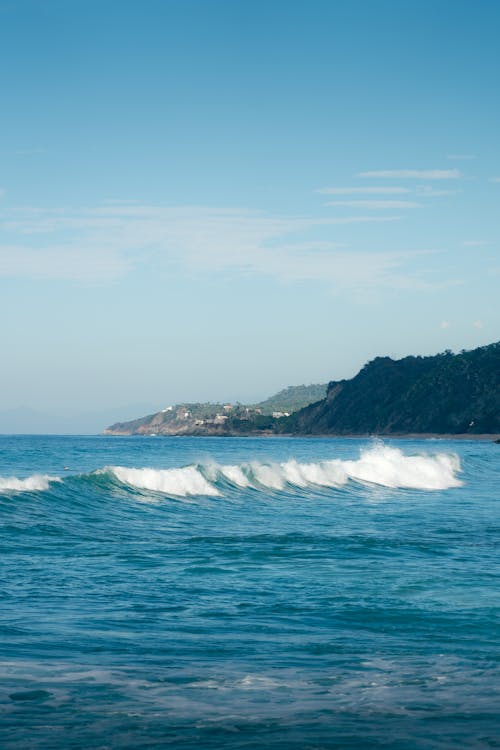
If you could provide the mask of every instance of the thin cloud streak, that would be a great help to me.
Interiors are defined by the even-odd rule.
[[[340,200],[336,201],[332,201],[325,204],[327,206],[356,208],[380,210],[393,209],[412,209],[422,207],[422,204],[413,201],[391,200]]]
[[[416,194],[420,197],[440,197],[454,195],[460,191],[454,190],[442,189],[436,189],[431,186],[421,185],[415,188]]]
[[[410,192],[409,188],[399,187],[372,187],[367,186],[363,187],[329,187],[318,189],[315,192],[320,194],[337,195],[375,194],[387,195],[400,194],[406,194]]]
[[[357,216],[329,218],[272,215],[250,210],[202,207],[178,207],[118,204],[74,209],[41,209],[36,207],[13,209],[2,214],[2,227],[8,234],[10,240],[0,247],[0,275],[25,277],[37,280],[54,279],[85,282],[108,282],[123,278],[145,265],[171,277],[172,273],[207,274],[223,271],[239,275],[267,275],[280,282],[292,283],[308,281],[328,284],[333,290],[360,293],[384,288],[420,291],[432,291],[458,282],[453,280],[429,279],[417,263],[423,251],[347,251],[333,239],[328,241],[308,238],[307,233],[317,229],[369,222],[398,221],[398,216]]]
[[[358,174],[358,177],[365,178],[379,178],[402,179],[421,179],[432,180],[455,179],[459,179],[463,176],[458,169],[450,169],[446,170],[440,169],[423,170],[407,169],[400,169],[398,170],[386,170],[368,171]]]

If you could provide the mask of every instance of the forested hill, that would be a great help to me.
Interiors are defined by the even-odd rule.
[[[453,434],[500,434],[500,342],[454,355],[451,351],[429,357],[409,356],[398,361],[387,357],[379,357],[365,365],[353,379],[329,383],[326,398],[297,412],[279,423],[276,431],[297,434],[397,434],[420,433]]]

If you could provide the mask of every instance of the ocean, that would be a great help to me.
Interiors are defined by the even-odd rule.
[[[248,438],[149,438],[5,436],[0,438],[0,747],[4,750],[210,748],[319,750],[329,748],[417,750],[500,747],[499,446],[487,441]]]

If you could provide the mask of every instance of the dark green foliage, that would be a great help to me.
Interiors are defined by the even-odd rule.
[[[281,432],[307,434],[398,434],[417,433],[458,434],[464,433],[477,434],[500,433],[500,342],[456,355],[448,351],[431,357],[409,357],[396,361],[388,357],[379,357],[370,362],[352,379],[329,384],[326,398],[303,409],[285,420],[281,420],[277,428]]]

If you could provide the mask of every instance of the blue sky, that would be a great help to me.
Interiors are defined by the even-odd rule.
[[[499,285],[500,125],[498,44],[500,5],[443,0],[308,1],[132,0],[0,0],[0,65],[2,105],[0,152],[0,296],[3,324],[0,411],[24,406],[65,415],[110,409],[129,417],[135,404],[156,407],[182,400],[258,400],[287,385],[351,377],[364,362],[378,354],[394,356],[471,348],[499,339]]]

